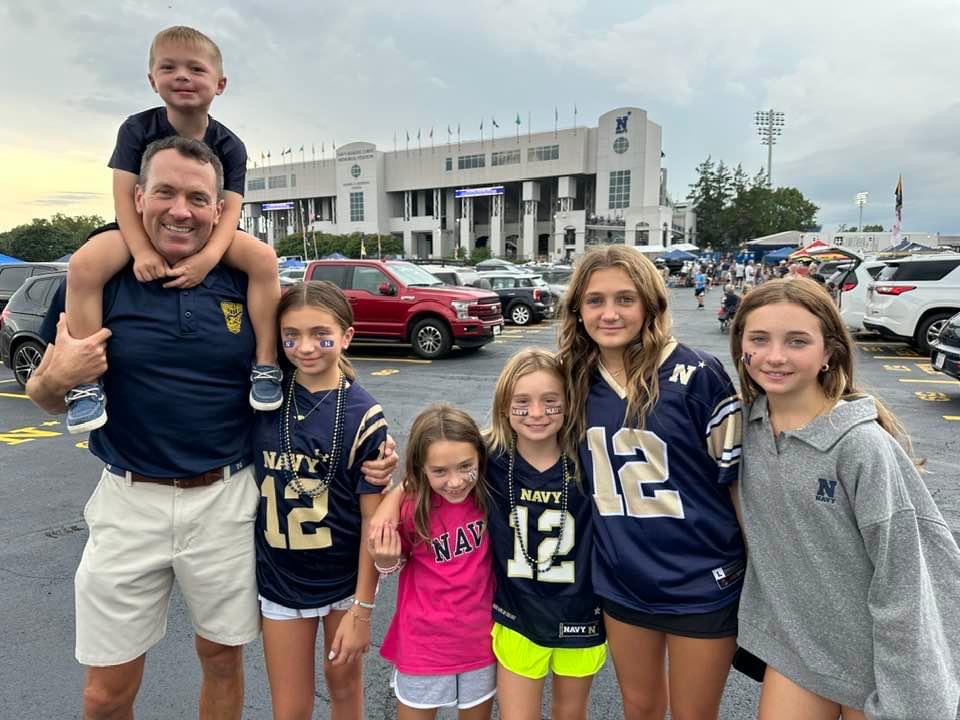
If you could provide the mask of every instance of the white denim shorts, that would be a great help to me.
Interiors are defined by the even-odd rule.
[[[448,675],[417,675],[401,673],[395,669],[391,681],[391,685],[399,702],[408,707],[419,709],[429,709],[443,707],[456,707],[460,709],[468,709],[479,705],[493,697],[496,692],[496,662],[486,667],[471,671]]]
[[[280,621],[307,618],[322,618],[328,615],[332,611],[347,611],[353,606],[354,596],[349,597],[322,607],[304,609],[290,608],[267,599],[261,595],[259,598],[261,615],[266,619]]]

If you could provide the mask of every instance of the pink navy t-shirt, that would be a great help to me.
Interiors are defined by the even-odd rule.
[[[381,655],[405,674],[442,675],[459,673],[486,667],[496,662],[491,648],[492,606],[494,587],[493,569],[485,517],[477,505],[472,494],[462,503],[452,504],[434,493],[430,519],[432,540],[429,544],[417,536],[414,524],[414,503],[408,498],[402,503],[399,528],[404,554],[409,558],[400,575],[396,611],[381,647]]]

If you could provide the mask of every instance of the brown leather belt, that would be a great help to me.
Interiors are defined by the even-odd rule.
[[[144,476],[137,473],[130,473],[132,482],[140,482],[166,485],[182,489],[184,489],[208,486],[224,478],[223,468],[217,468],[196,476],[181,478],[153,478]]]

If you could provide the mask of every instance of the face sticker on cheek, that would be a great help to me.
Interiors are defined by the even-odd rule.
[[[558,404],[559,405],[549,405],[545,406],[544,411],[544,415],[551,416],[561,415],[565,412],[563,406]]]
[[[742,358],[744,365],[749,366],[751,365],[752,355],[752,353],[748,353],[744,352]]]
[[[294,349],[297,345],[297,341],[293,339],[284,339],[282,344],[285,349]]]
[[[332,349],[335,345],[335,341],[328,339],[324,339],[319,342],[319,347],[322,349]]]
[[[478,470],[476,467],[472,467],[467,471],[466,476],[466,481],[471,485],[477,482],[478,478]]]
[[[523,417],[528,416],[529,412],[528,408],[516,406],[512,406],[510,411],[512,416],[519,417]]]

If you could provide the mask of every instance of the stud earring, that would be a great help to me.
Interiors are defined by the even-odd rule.
[[[821,367],[821,372],[825,373],[829,371],[831,366],[827,363],[823,363],[825,364]]]

